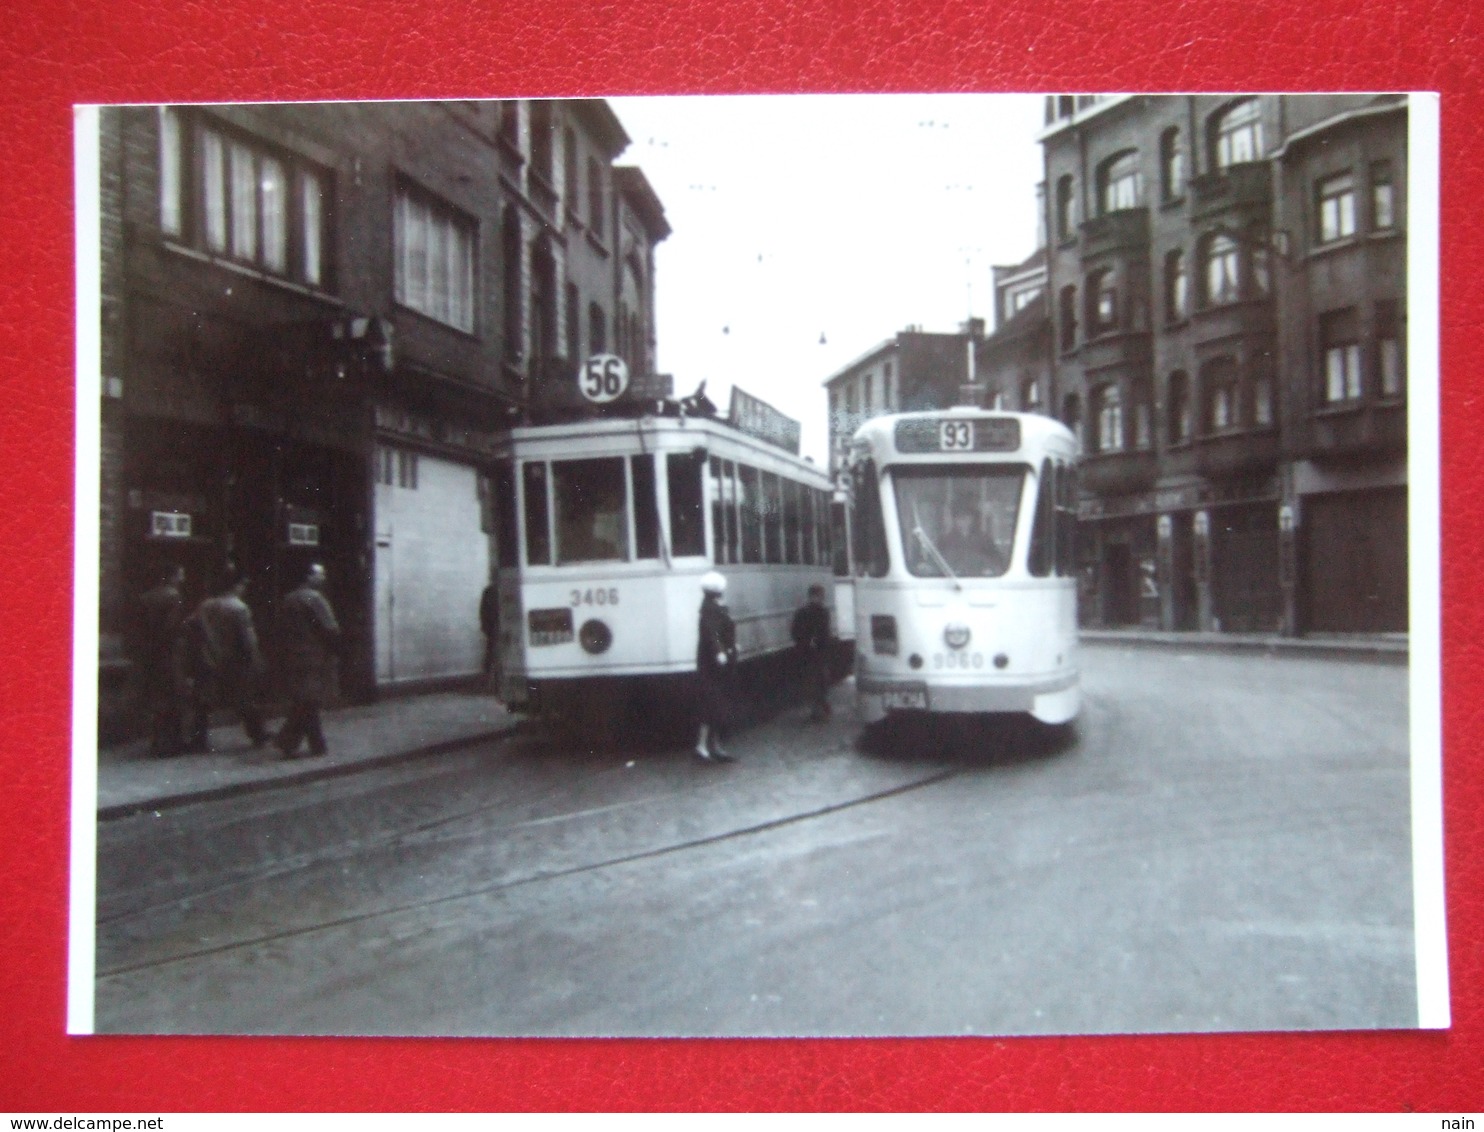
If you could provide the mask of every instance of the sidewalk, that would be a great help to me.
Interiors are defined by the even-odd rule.
[[[389,698],[377,703],[325,712],[323,725],[329,749],[327,757],[285,760],[271,743],[260,750],[251,749],[240,725],[214,727],[211,732],[212,753],[159,759],[149,757],[147,739],[98,750],[98,817],[105,820],[147,810],[335,776],[423,755],[436,754],[488,740],[512,729],[517,722],[491,694],[470,692],[447,692]]]
[[[1366,659],[1389,663],[1406,664],[1410,658],[1408,634],[1323,634],[1299,638],[1260,633],[1227,633],[1173,632],[1139,628],[1123,629],[1081,629],[1080,636],[1083,645],[1116,644],[1132,647],[1152,647],[1244,653],[1262,652],[1271,655]]]

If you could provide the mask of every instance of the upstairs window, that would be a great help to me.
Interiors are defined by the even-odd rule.
[[[1042,406],[1040,381],[1034,377],[1023,382],[1020,393],[1022,410],[1028,412],[1039,412]]]
[[[1116,384],[1109,384],[1101,387],[1093,394],[1096,423],[1095,448],[1100,452],[1120,452],[1125,448],[1123,404],[1121,391]]]
[[[1214,306],[1236,302],[1240,296],[1239,249],[1235,240],[1227,234],[1218,234],[1208,239],[1205,246],[1204,271],[1206,304]]]
[[[553,184],[555,176],[554,154],[555,128],[552,105],[549,101],[540,100],[531,102],[531,168],[548,186]]]
[[[1339,404],[1360,399],[1361,393],[1361,350],[1355,308],[1345,308],[1321,315],[1319,320],[1320,350],[1323,366],[1323,401],[1329,404]]]
[[[1189,380],[1187,374],[1180,369],[1171,373],[1168,384],[1167,419],[1168,438],[1170,445],[1186,444],[1191,438],[1191,406]]]
[[[1104,214],[1136,208],[1141,204],[1142,190],[1137,150],[1127,150],[1115,155],[1102,164],[1098,173],[1100,214]]]
[[[395,300],[402,305],[467,333],[474,332],[474,251],[476,226],[473,220],[445,203],[407,185],[398,187],[394,217],[394,256]]]
[[[1062,288],[1060,295],[1060,346],[1065,351],[1073,349],[1076,344],[1077,325],[1076,308],[1076,288],[1073,284]]]
[[[1056,183],[1056,232],[1058,240],[1065,242],[1073,237],[1076,224],[1073,178],[1069,175],[1063,175]]]
[[[603,166],[597,159],[590,157],[588,163],[588,184],[587,189],[588,203],[587,216],[589,227],[594,236],[602,239],[606,233],[605,216],[605,190]]]
[[[1161,198],[1166,203],[1182,198],[1185,190],[1185,167],[1184,150],[1178,129],[1173,127],[1162,132],[1160,143]]]
[[[1371,163],[1372,229],[1380,231],[1392,229],[1396,226],[1395,205],[1395,195],[1393,179],[1392,164],[1390,160],[1382,160]]]
[[[1092,334],[1099,334],[1115,329],[1118,324],[1118,308],[1116,283],[1113,271],[1106,269],[1094,273],[1089,278],[1087,284],[1089,326]]]
[[[1232,165],[1256,161],[1264,157],[1263,134],[1260,105],[1257,99],[1253,98],[1238,102],[1228,107],[1212,122],[1212,153],[1214,167],[1224,169]]]
[[[1220,358],[1208,364],[1201,373],[1205,399],[1205,425],[1208,433],[1217,433],[1240,427],[1239,404],[1239,382],[1237,366],[1231,358]]]
[[[327,173],[300,157],[176,108],[164,107],[159,112],[159,220],[163,234],[189,242],[210,253],[276,276],[317,287],[325,284]]]
[[[1179,322],[1189,315],[1189,282],[1183,250],[1176,249],[1167,253],[1165,259],[1165,311],[1167,322]]]
[[[1356,231],[1355,187],[1353,175],[1349,171],[1320,180],[1316,187],[1317,213],[1319,225],[1318,238],[1321,245],[1354,236]]]
[[[1395,399],[1401,397],[1403,390],[1403,363],[1402,340],[1397,302],[1388,300],[1376,303],[1376,346],[1379,393],[1383,399]]]
[[[1253,383],[1252,408],[1252,421],[1255,426],[1263,427],[1270,426],[1273,422],[1273,384],[1270,378],[1265,376],[1257,378]]]

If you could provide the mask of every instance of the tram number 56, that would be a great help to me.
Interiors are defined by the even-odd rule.
[[[974,427],[972,421],[948,421],[940,422],[940,451],[974,451]]]
[[[613,354],[597,354],[587,360],[579,374],[578,382],[580,391],[584,398],[595,403],[609,403],[622,396],[629,386],[629,371],[623,359]]]

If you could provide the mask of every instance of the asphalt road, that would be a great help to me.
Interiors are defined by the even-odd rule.
[[[789,707],[735,738],[736,765],[711,767],[664,743],[581,749],[528,732],[482,749],[271,793],[107,822],[101,826],[96,1018],[99,1032],[510,1035],[924,1035],[1389,1028],[1415,1026],[1405,666],[1096,646],[1085,649],[1085,713],[1074,732],[994,725],[862,733],[841,686],[834,723],[812,726]]]

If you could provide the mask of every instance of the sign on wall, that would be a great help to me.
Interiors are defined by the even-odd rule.
[[[190,538],[192,533],[192,517],[189,513],[162,511],[152,511],[150,532],[152,537],[180,539]]]

